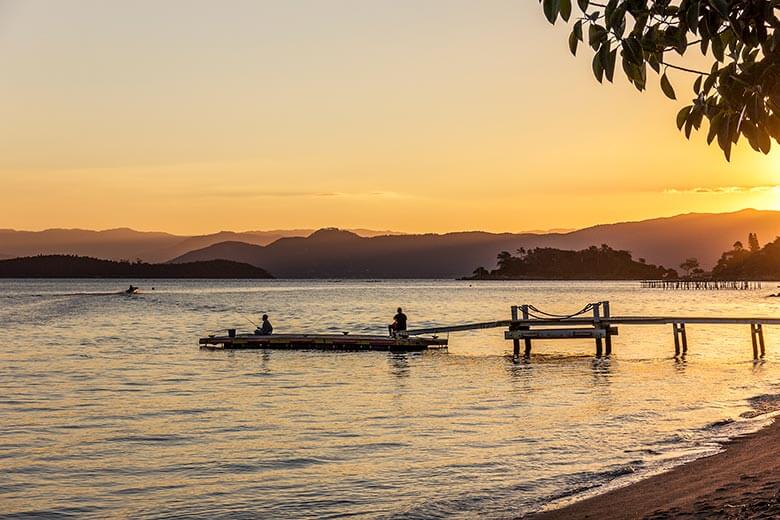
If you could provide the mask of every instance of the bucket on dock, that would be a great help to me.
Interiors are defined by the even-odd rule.
[[[236,329],[227,329],[228,335],[228,336],[232,338],[236,337]]]

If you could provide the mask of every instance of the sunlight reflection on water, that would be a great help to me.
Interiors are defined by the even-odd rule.
[[[674,361],[671,327],[621,327],[612,360],[594,361],[590,341],[538,342],[531,363],[516,365],[506,355],[510,348],[499,329],[450,335],[450,351],[413,354],[256,351],[214,352],[197,349],[198,335],[230,327],[249,331],[261,312],[269,312],[277,332],[341,330],[382,333],[398,304],[409,314],[411,327],[508,318],[509,305],[527,302],[554,312],[570,312],[587,302],[610,299],[613,314],[780,315],[778,300],[762,298],[766,291],[676,292],[641,290],[633,282],[522,282],[386,281],[136,281],[146,292],[134,297],[107,293],[122,289],[122,281],[5,281],[0,281],[0,316],[5,330],[0,369],[0,501],[4,513],[107,515],[142,517],[182,515],[312,518],[349,514],[371,517],[507,517],[533,509],[547,501],[684,457],[717,449],[716,440],[750,426],[736,419],[749,408],[747,398],[777,391],[779,342],[774,328],[766,328],[767,360],[753,365],[748,326],[688,328],[690,351],[686,361]]]

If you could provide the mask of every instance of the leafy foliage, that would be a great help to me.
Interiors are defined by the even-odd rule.
[[[686,272],[686,276],[688,276],[694,271],[700,271],[700,265],[698,259],[694,258],[688,258],[678,266]]]
[[[689,138],[694,129],[699,130],[705,118],[708,122],[707,143],[717,142],[728,161],[732,148],[744,135],[752,148],[765,154],[771,150],[771,137],[780,143],[780,35],[774,31],[780,23],[776,15],[780,0],[608,0],[604,3],[576,0],[580,14],[576,16],[569,40],[570,51],[575,54],[587,35],[587,43],[593,52],[592,69],[597,81],[612,81],[618,62],[629,81],[640,91],[645,90],[648,80],[648,67],[660,76],[660,88],[668,98],[677,99],[676,93],[667,74],[669,67],[695,75],[692,103],[683,107],[676,116],[677,127]],[[566,22],[572,19],[572,0],[539,0],[548,21],[553,24],[560,18]],[[701,71],[671,63],[675,55],[688,56],[692,49],[712,62],[709,71]]]
[[[749,237],[750,248],[735,247],[730,251],[724,252],[713,269],[712,274],[713,278],[722,279],[754,279],[773,280],[780,279],[780,237],[760,248],[756,235],[752,232]]]

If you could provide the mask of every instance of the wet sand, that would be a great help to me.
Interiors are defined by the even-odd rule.
[[[728,443],[723,452],[697,460],[622,488],[575,503],[563,508],[529,516],[535,520],[582,519],[623,519],[646,518],[652,519],[683,518],[701,519],[710,518],[743,519],[761,519],[780,518],[780,422],[776,421],[769,426],[755,433],[738,438]]]

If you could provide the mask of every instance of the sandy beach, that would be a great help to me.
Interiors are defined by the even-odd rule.
[[[720,453],[696,460],[628,486],[569,505],[563,508],[529,516],[535,520],[581,519],[694,518],[761,519],[780,518],[780,422],[775,421],[769,426],[757,432],[730,441]]]

